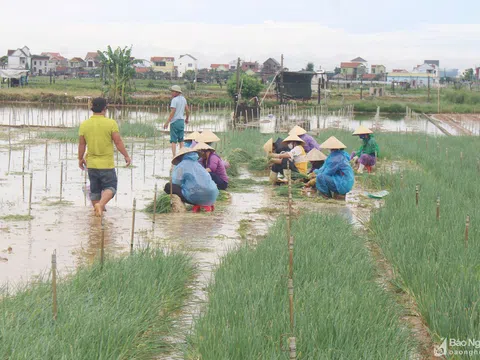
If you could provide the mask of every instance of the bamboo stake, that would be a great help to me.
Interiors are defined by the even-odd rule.
[[[63,189],[63,162],[61,163],[60,180],[60,192],[59,199],[60,203],[62,201]]]
[[[172,198],[173,194],[173,185],[172,181],[173,173],[173,163],[170,170],[170,205],[173,206],[173,202]]]
[[[468,247],[469,229],[470,221],[470,217],[468,214],[466,218],[465,231],[465,247]]]
[[[294,337],[290,337],[289,340],[289,359],[292,360],[296,360],[296,338]]]
[[[132,220],[132,228],[131,235],[130,250],[131,255],[133,252],[134,240],[135,222],[136,204],[136,200],[135,197],[133,201]]]
[[[87,169],[85,169],[84,172],[84,205],[87,206]]]
[[[289,299],[290,319],[290,329],[292,334],[293,334],[294,328],[294,290],[293,279],[291,278],[289,279],[288,280],[288,289]]]
[[[31,207],[32,202],[32,198],[33,180],[33,171],[30,175],[30,183],[29,198],[28,213],[29,219],[31,216],[31,211],[32,205]]]
[[[416,205],[418,208],[419,200],[419,184],[417,184],[415,189],[416,195]]]
[[[437,196],[436,206],[437,204],[436,211],[436,220],[438,221],[440,218],[440,196]]]
[[[52,254],[51,263],[52,285],[52,304],[53,316],[53,320],[57,320],[57,313],[58,315],[57,306],[57,266],[56,253],[56,249]]]

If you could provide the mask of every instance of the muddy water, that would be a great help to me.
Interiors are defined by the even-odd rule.
[[[335,111],[321,115],[315,115],[306,111],[296,110],[286,118],[274,113],[269,115],[269,109],[262,109],[261,118],[252,122],[248,122],[248,126],[259,128],[261,132],[270,133],[285,128],[289,128],[296,123],[309,124],[310,130],[330,128],[340,128],[350,130],[354,130],[361,124],[378,131],[401,132],[419,132],[442,136],[442,132],[425,118],[418,120],[407,119],[402,115],[382,114],[378,116],[357,114],[352,118],[340,115]],[[8,104],[2,103],[0,107],[0,125],[58,126],[74,127],[90,116],[87,106],[55,105],[48,106]],[[159,130],[162,124],[168,117],[167,107],[163,105],[159,107],[136,106],[116,108],[112,106],[108,110],[108,116],[113,118],[120,123],[129,122],[138,122],[155,124]],[[208,129],[214,131],[225,131],[232,127],[231,109],[227,107],[210,111],[194,108],[191,115],[191,122],[187,127],[187,131]],[[480,122],[476,121],[475,115],[462,115],[462,124],[476,134],[480,133]],[[447,123],[444,127],[450,127]]]

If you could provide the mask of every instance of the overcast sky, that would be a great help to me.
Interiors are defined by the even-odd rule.
[[[441,67],[462,69],[480,64],[480,1],[415,0],[319,0],[299,0],[286,2],[279,0],[245,0],[238,2],[211,0],[156,1],[150,0],[129,1],[123,0],[84,0],[74,3],[68,0],[22,1],[2,0],[0,4],[0,53],[26,45],[35,53],[46,51],[57,51],[69,58],[76,56],[84,57],[86,52],[104,48],[108,45],[117,46],[132,46],[135,57],[148,59],[152,56],[177,56],[187,52],[198,58],[202,67],[215,63],[225,63],[237,58],[262,62],[271,56],[279,59],[282,52],[285,57],[285,65],[293,70],[300,69],[309,61],[328,70],[332,69],[342,61],[348,61],[360,55],[371,64],[385,64],[388,70],[395,68],[409,69],[427,59],[439,59]]]

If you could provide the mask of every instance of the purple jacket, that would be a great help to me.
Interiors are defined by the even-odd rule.
[[[210,169],[212,173],[214,173],[219,176],[222,180],[228,183],[229,179],[226,170],[224,162],[215,152],[212,152],[208,158],[208,162],[205,166],[205,161],[206,160],[202,159],[199,160],[202,165],[203,166]]]
[[[305,143],[304,145],[303,143],[303,147],[306,153],[310,152],[313,148],[320,150],[320,147],[316,140],[311,136],[308,134],[304,134],[299,136]]]

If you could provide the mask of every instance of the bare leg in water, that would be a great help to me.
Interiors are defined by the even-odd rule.
[[[101,195],[101,198],[98,202],[97,200],[92,201],[92,203],[94,207],[95,214],[98,218],[102,216],[105,209],[106,204],[112,199],[114,195],[112,191],[108,189],[107,189],[103,191]]]

